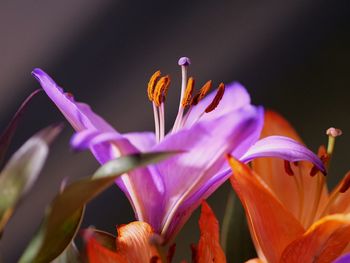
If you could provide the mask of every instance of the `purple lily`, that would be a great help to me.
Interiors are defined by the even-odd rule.
[[[180,151],[181,153],[155,165],[135,170],[117,180],[117,185],[124,191],[133,207],[137,219],[149,223],[157,233],[161,234],[166,242],[172,239],[181,228],[191,214],[200,204],[202,200],[206,198],[212,193],[229,177],[231,172],[225,161],[225,154],[229,153],[244,162],[260,157],[279,157],[292,162],[302,160],[312,161],[320,170],[325,171],[322,162],[309,150],[297,142],[285,137],[274,136],[258,141],[263,124],[263,108],[251,105],[249,95],[243,86],[236,82],[225,86],[222,82],[216,92],[206,95],[211,85],[211,81],[206,83],[197,95],[193,96],[194,80],[187,77],[187,72],[190,62],[188,58],[181,58],[179,62],[182,72],[181,98],[177,117],[173,128],[165,135],[164,118],[164,101],[170,81],[169,76],[162,76],[159,70],[152,76],[148,85],[148,94],[153,106],[155,122],[155,132],[144,132],[120,134],[99,116],[93,112],[88,105],[75,101],[71,95],[63,91],[46,73],[39,69],[35,69],[32,73],[37,79],[47,94],[57,106],[77,132],[71,142],[74,147],[79,149],[90,148],[97,160],[102,164],[121,155],[138,152],[163,151]]]

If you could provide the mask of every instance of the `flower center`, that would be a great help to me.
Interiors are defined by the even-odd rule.
[[[189,58],[185,57],[179,58],[178,64],[181,68],[182,76],[181,93],[179,106],[177,115],[171,132],[176,132],[185,125],[192,108],[194,107],[206,96],[212,85],[212,80],[206,82],[196,95],[193,96],[195,81],[193,77],[188,78],[188,68],[191,63]],[[151,77],[148,83],[147,91],[149,100],[152,102],[154,115],[156,140],[159,142],[165,137],[165,124],[164,103],[170,83],[170,77],[167,75],[162,77],[160,72],[158,69]],[[206,113],[212,112],[219,104],[225,92],[225,85],[221,82],[215,96],[211,102],[197,118],[194,122],[195,123]],[[188,106],[186,114],[185,111]]]

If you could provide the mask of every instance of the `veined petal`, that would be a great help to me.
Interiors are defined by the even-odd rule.
[[[139,150],[128,138],[143,148],[148,147],[150,143],[149,134],[145,136],[143,141],[140,136],[133,134],[123,136],[113,129],[110,125],[94,112],[91,109],[87,104],[75,102],[72,96],[66,93],[43,71],[39,69],[35,69],[32,73],[39,82],[47,94],[57,106],[74,128],[78,131],[83,132],[76,134],[72,140],[72,145],[81,148],[89,147],[99,162],[104,163],[121,155],[138,152]],[[162,200],[164,189],[163,183],[157,171],[146,168],[141,168],[120,177],[117,181],[118,185],[128,197],[134,209],[137,218],[141,220],[147,220],[155,227],[159,227],[160,215],[154,211],[162,211],[162,204],[155,203],[159,200]],[[157,205],[158,210],[154,210]]]
[[[313,262],[322,263],[331,262],[339,256],[350,241],[350,214],[336,214],[325,217],[315,223],[308,229],[306,233],[286,247],[281,257],[281,262],[289,263],[296,262]]]
[[[304,233],[304,229],[291,213],[283,206],[256,175],[252,173],[248,167],[230,156],[229,161],[234,174],[230,177],[231,184],[239,197],[245,210],[246,215],[252,238],[256,247],[257,252],[260,258],[272,263],[278,262],[281,255],[286,246]]]
[[[133,132],[131,133],[127,133],[122,135],[129,140],[139,151],[143,152],[150,151],[150,149],[156,145],[156,140],[154,132]]]
[[[163,231],[173,236],[179,226],[178,221],[183,217],[176,213],[178,209],[186,200],[200,189],[212,177],[221,169],[225,162],[224,155],[228,152],[235,152],[238,157],[252,145],[259,135],[261,127],[262,113],[262,108],[249,107],[232,112],[215,119],[199,122],[190,129],[185,129],[168,136],[154,148],[158,151],[174,149],[185,152],[156,165],[160,174],[162,175],[164,179],[168,203],[166,209],[168,213],[165,218]],[[194,200],[193,206],[186,211],[190,213],[200,204]]]
[[[262,138],[274,135],[280,135],[285,136],[291,138],[300,143],[303,143],[301,139],[295,130],[287,120],[279,114],[278,113],[271,110],[266,110],[265,112],[264,125],[263,129],[261,133],[261,138]]]
[[[321,172],[325,173],[326,170],[321,160],[311,151],[301,144],[290,138],[282,136],[269,136],[258,141],[242,156],[241,161],[248,162],[256,158],[263,157],[276,157],[291,162],[304,161],[306,160],[312,162]]]
[[[106,132],[115,131],[110,125],[99,116],[91,110],[91,109],[87,104],[75,102],[71,94],[64,93],[63,89],[58,86],[53,80],[50,76],[40,69],[37,68],[32,71],[32,75],[38,80],[44,90],[74,128],[75,130],[79,131],[85,129],[95,129]]]
[[[331,204],[328,211],[330,214],[337,213],[349,213],[350,211],[350,201],[349,203],[350,197],[350,192],[348,188],[345,192],[339,192],[339,191],[344,184],[348,183],[348,181],[350,177],[350,171],[349,171],[340,182],[337,187],[335,187],[330,195],[331,196],[336,196],[332,203]]]
[[[200,239],[196,250],[196,263],[217,262],[223,263],[227,261],[224,253],[220,245],[219,238],[219,224],[213,212],[207,203],[203,201],[202,205],[201,214],[199,221],[200,233]]]
[[[319,185],[320,185],[318,176],[310,177],[310,171],[313,165],[309,162],[298,162],[298,166],[291,164],[291,167],[294,173],[294,176],[289,176],[285,170],[284,161],[278,158],[257,158],[252,161],[253,169],[257,174],[269,187],[288,210],[292,212],[294,216],[300,220],[305,227],[307,227],[312,223],[310,219],[314,217],[316,212],[314,207],[319,203],[318,210],[322,209],[322,205],[328,199],[326,187],[320,193]],[[276,135],[289,137],[300,143],[302,143],[301,139],[291,125],[282,116],[275,112],[268,110],[265,113],[264,126],[260,136],[263,138]],[[303,200],[309,200],[306,202]]]
[[[227,85],[226,84],[225,93],[219,104],[215,110],[209,114],[204,114],[201,118],[201,120],[207,120],[211,119],[216,118],[227,113],[238,109],[250,104],[250,96],[246,90],[239,82],[234,82]],[[199,116],[204,112],[206,108],[212,101],[215,96],[216,92],[214,91],[201,100],[198,105],[192,106],[191,111],[186,122],[185,127],[190,127],[194,122],[198,120]]]
[[[117,247],[117,253],[127,259],[127,262],[132,263],[136,262],[143,263],[150,263],[152,258],[160,258],[157,250],[153,244],[151,244],[151,239],[154,233],[150,225],[146,223],[142,222],[133,222],[118,228]]]
[[[182,227],[190,217],[193,211],[219,187],[227,180],[232,172],[230,170],[226,170],[215,175],[210,179],[194,193],[183,201],[183,202],[177,209],[174,218],[169,227],[167,234],[168,237],[174,236]]]
[[[154,234],[152,228],[147,223],[141,222],[133,222],[118,228],[118,235],[116,242],[117,252],[112,251],[100,244],[98,242],[94,237],[88,237],[87,252],[90,263],[135,263],[135,262],[142,263],[148,263],[153,262],[151,259],[155,260],[156,258],[160,259],[160,257],[157,250],[153,244],[151,244],[151,239]]]

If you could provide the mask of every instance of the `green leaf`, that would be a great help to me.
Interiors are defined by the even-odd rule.
[[[73,241],[64,251],[61,255],[51,262],[54,263],[79,263],[83,262],[78,250],[75,245]]]
[[[8,147],[10,144],[19,122],[23,114],[33,97],[41,91],[41,89],[38,89],[31,93],[20,106],[2,134],[1,133],[0,140],[0,167],[3,163],[3,161],[7,151]]]
[[[256,257],[255,249],[251,239],[248,227],[246,221],[244,210],[238,198],[234,192],[230,190],[227,202],[221,232],[221,245],[226,255],[228,262],[244,262],[252,258]]]
[[[56,196],[48,210],[42,226],[37,235],[29,245],[22,256],[19,262],[49,262],[53,260],[63,252],[73,239],[79,227],[83,212],[84,206],[95,197],[107,188],[112,185],[119,176],[135,168],[160,161],[176,153],[173,152],[160,152],[156,153],[134,154],[118,158],[107,163],[98,169],[92,177],[78,180],[70,184],[60,193]]]
[[[49,143],[60,131],[62,127],[56,126],[52,126],[45,129],[31,138],[13,155],[0,174],[0,232],[2,232],[5,226],[12,215],[15,208],[23,195],[32,187],[38,176],[46,160],[49,150]]]

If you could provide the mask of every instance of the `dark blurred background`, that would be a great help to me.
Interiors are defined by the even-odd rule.
[[[2,130],[22,100],[40,85],[29,75],[34,66],[44,69],[63,87],[74,94],[78,100],[87,102],[120,131],[153,130],[152,110],[146,94],[146,85],[149,77],[157,68],[172,75],[172,87],[167,99],[166,109],[168,128],[174,119],[178,102],[180,83],[180,72],[176,60],[181,56],[187,55],[192,59],[191,73],[200,84],[211,78],[215,83],[237,80],[245,85],[251,94],[253,102],[278,111],[292,123],[309,147],[315,150],[322,143],[326,143],[325,130],[331,126],[342,128],[344,134],[337,142],[335,156],[328,179],[332,186],[349,168],[350,124],[349,120],[350,108],[349,100],[350,22],[349,1],[308,1],[302,0],[274,1],[167,1],[69,0],[54,1],[36,0],[1,0],[0,5],[0,122]],[[20,207],[5,232],[0,245],[3,262],[15,262],[36,230],[42,218],[44,209],[58,190],[60,183],[65,176],[72,179],[90,175],[99,165],[89,153],[73,154],[68,145],[72,130],[68,125],[53,147],[49,159],[37,184]],[[112,187],[88,206],[83,226],[93,225],[113,233],[117,224],[127,223],[133,219],[133,212],[125,197],[116,187]],[[17,148],[30,136],[39,129],[64,119],[48,98],[42,93],[34,99],[17,133],[13,149]],[[188,244],[197,240],[197,212],[179,236],[179,250],[189,254]],[[221,221],[229,188],[225,185],[209,200]]]

